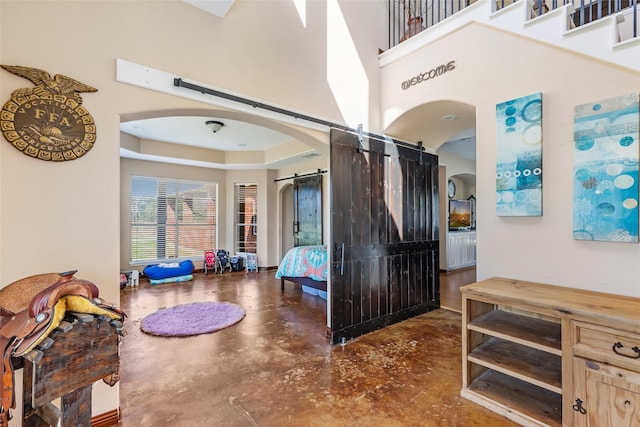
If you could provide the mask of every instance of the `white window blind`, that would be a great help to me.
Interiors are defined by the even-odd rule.
[[[257,249],[257,184],[235,184],[235,240],[237,252],[243,252],[256,253]]]
[[[216,248],[216,207],[217,183],[177,180],[167,178],[132,176],[131,181],[130,211],[131,225],[131,263],[158,262],[202,255],[204,250]]]

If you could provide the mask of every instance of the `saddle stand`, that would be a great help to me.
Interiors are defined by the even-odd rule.
[[[91,425],[91,385],[100,378],[112,386],[117,382],[119,369],[118,343],[124,332],[122,325],[125,315],[122,311],[98,298],[98,288],[89,281],[76,279],[73,275],[76,271],[57,274],[53,273],[27,277],[0,289],[0,343],[3,349],[0,427],[7,427],[11,409],[15,408],[14,368],[24,367],[24,387],[23,426],[61,425],[65,427]],[[61,397],[61,410],[49,403]]]

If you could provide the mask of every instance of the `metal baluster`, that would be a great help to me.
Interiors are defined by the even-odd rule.
[[[389,25],[388,38],[388,48],[389,48],[393,47],[392,40],[392,36],[393,32],[391,27],[392,27],[393,22],[391,17],[392,13],[391,11],[392,9],[392,1],[389,2],[388,11],[388,21]]]
[[[431,25],[435,24],[435,15],[436,9],[434,5],[434,2],[437,0],[431,0]]]
[[[633,38],[638,37],[638,30],[637,25],[638,21],[637,8],[637,0],[633,0]]]
[[[400,5],[398,5],[396,12],[395,10],[394,19],[394,27],[398,26],[397,27],[397,31],[395,41],[396,44],[398,44],[400,39],[401,39],[401,28],[399,24],[400,18],[400,14],[403,13],[403,9],[402,11]]]
[[[388,33],[389,31],[388,38],[389,43],[388,47],[390,48],[394,46],[395,44],[394,38],[395,20],[393,19],[394,15],[395,8],[395,4],[396,3],[391,0],[389,1],[388,12],[388,26],[389,24]]]

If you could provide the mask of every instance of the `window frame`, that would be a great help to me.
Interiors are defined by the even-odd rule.
[[[219,184],[215,182],[181,179],[166,177],[131,175],[130,179],[129,210],[129,265],[142,265],[188,259],[201,259],[205,250],[217,247],[218,231],[218,200]],[[165,189],[163,194],[160,188]],[[165,206],[164,210],[159,206]]]
[[[234,249],[236,253],[257,253],[257,247],[258,231],[257,227],[258,219],[258,184],[253,182],[247,183],[234,183],[234,209],[233,213],[234,233]],[[251,215],[251,219],[246,222],[247,211],[246,206],[247,188],[252,188],[254,195],[253,207],[249,211]],[[251,227],[247,235],[245,234],[244,244],[241,245],[240,238],[241,228]],[[241,223],[240,212],[240,203],[244,204],[244,221]],[[253,245],[247,245],[248,241],[253,239]],[[238,193],[240,189],[243,189],[242,194]],[[246,230],[242,230],[246,233]]]

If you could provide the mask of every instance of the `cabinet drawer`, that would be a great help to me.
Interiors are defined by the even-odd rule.
[[[573,322],[574,328],[574,355],[590,358],[636,371],[640,371],[640,334],[608,328],[603,326],[594,325],[580,322]]]

